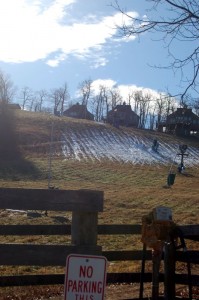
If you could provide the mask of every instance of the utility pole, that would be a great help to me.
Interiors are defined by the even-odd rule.
[[[48,162],[48,189],[52,188],[51,187],[52,172],[51,168],[52,170],[52,162],[53,146],[53,140],[54,126],[54,122],[52,122],[51,129],[50,147],[49,159]]]

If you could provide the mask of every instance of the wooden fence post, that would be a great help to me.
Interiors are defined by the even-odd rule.
[[[174,300],[175,298],[175,251],[173,243],[168,243],[170,242],[166,243],[165,244],[164,263],[164,271],[165,280],[164,278],[165,289],[164,294],[165,292],[165,300]]]
[[[153,300],[157,300],[159,297],[159,274],[160,266],[162,255],[162,249],[153,249],[152,252],[152,263],[153,267],[152,276],[152,298]]]
[[[96,254],[96,250],[100,255],[102,248],[103,247],[97,246],[97,233],[98,217],[98,213],[96,212],[87,212],[73,211],[72,214],[71,235],[71,241],[73,245],[78,245],[89,249],[87,250],[94,251],[95,255]]]

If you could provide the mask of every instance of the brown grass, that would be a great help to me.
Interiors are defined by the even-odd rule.
[[[95,189],[104,191],[104,212],[99,214],[99,224],[141,224],[142,216],[146,214],[155,207],[161,205],[167,206],[172,209],[174,221],[178,224],[195,224],[199,222],[199,207],[198,203],[199,187],[199,168],[193,168],[187,169],[185,175],[177,174],[175,184],[169,189],[166,185],[168,172],[170,166],[161,166],[157,165],[145,166],[119,163],[108,161],[95,162],[91,161],[82,161],[66,160],[60,154],[60,135],[65,126],[70,126],[76,130],[80,127],[95,126],[99,125],[88,121],[81,121],[69,119],[65,119],[47,115],[24,112],[21,111],[16,113],[16,132],[18,144],[20,151],[20,163],[16,160],[11,163],[7,162],[0,165],[0,187],[7,187],[30,188],[48,188],[50,135],[53,121],[56,125],[54,135],[54,146],[58,151],[53,155],[51,173],[51,185],[63,189]],[[142,246],[139,238],[121,236],[119,237],[100,237],[97,243],[102,245],[104,249],[140,249]],[[17,214],[13,217],[10,212],[1,211],[0,224],[19,223],[27,223],[27,218],[26,214]],[[9,298],[10,289],[0,290],[0,299],[27,299],[27,290],[28,289],[16,288],[12,294],[13,298]],[[37,288],[31,290],[32,294],[28,295],[28,299],[36,299],[36,294],[40,293],[40,296],[49,294],[52,296],[62,292],[62,287],[54,288],[50,288],[44,287],[38,293]],[[123,270],[128,271],[138,270],[138,265],[125,263],[121,266],[114,264],[109,268],[113,271]],[[39,222],[54,223],[53,215],[49,215],[46,219],[40,217]],[[147,135],[154,135],[149,131],[135,130],[138,134]],[[17,269],[17,272],[32,272],[32,270]],[[14,271],[4,268],[0,270],[2,275],[7,271]],[[47,268],[35,270],[33,272],[45,272]],[[28,237],[28,242],[37,242],[34,238]],[[171,136],[161,136],[163,139],[172,140]],[[197,145],[195,140],[188,140],[193,145]],[[41,242],[51,242],[50,237]],[[123,295],[123,288],[121,288],[118,295]],[[194,249],[198,244],[191,244]],[[57,242],[67,242],[64,240],[57,240]],[[18,293],[16,289],[19,293],[19,298],[15,297]],[[179,141],[186,142],[188,141],[179,139]],[[66,216],[70,219],[69,215],[61,215]],[[3,243],[6,240],[1,238]],[[14,242],[12,239],[8,242]],[[125,129],[128,131],[132,129]]]

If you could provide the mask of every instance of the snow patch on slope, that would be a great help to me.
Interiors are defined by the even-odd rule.
[[[108,130],[105,125],[100,127],[85,128],[81,130],[72,130],[71,128],[67,128],[63,134],[62,139],[62,150],[66,159],[83,160],[81,159],[87,160],[100,161],[106,159],[125,163],[140,164],[166,164],[174,162],[180,163],[180,156],[176,156],[179,151],[179,144],[174,142],[172,143],[167,143],[162,140],[158,140],[159,144],[158,153],[152,150],[153,139],[147,137],[130,134],[127,132],[121,130],[115,131]],[[186,166],[190,166],[199,165],[199,148],[188,147],[187,153],[190,154],[185,158]]]

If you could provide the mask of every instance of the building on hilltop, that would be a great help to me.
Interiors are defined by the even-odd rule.
[[[127,105],[125,102],[121,105],[118,105],[112,110],[108,112],[107,117],[107,122],[117,127],[120,126],[138,127],[139,123],[139,116],[131,109],[131,105]]]
[[[2,107],[5,107],[9,109],[21,109],[21,106],[17,103],[5,103],[2,101],[0,101],[0,109],[2,109]]]
[[[191,134],[192,133],[199,132],[199,117],[195,114],[192,111],[192,109],[184,108],[177,108],[177,110],[168,116],[164,122],[160,122],[157,126],[158,131],[162,132],[164,131],[165,132],[183,136],[187,136]]]
[[[21,109],[21,106],[17,103],[9,103],[8,106],[8,108],[13,109]]]
[[[68,109],[63,112],[63,116],[72,117],[72,118],[83,119],[94,120],[94,115],[87,110],[86,105],[82,105],[78,103],[72,106]]]

